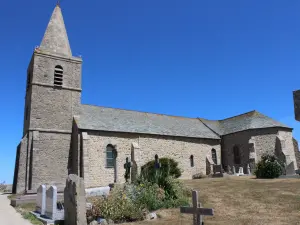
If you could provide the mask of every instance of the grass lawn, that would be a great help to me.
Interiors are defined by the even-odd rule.
[[[300,179],[284,179],[262,180],[251,177],[231,177],[227,178],[202,179],[198,180],[185,180],[184,183],[188,186],[199,191],[199,199],[204,207],[210,207],[214,209],[215,216],[211,217],[208,216],[204,218],[205,225],[209,224],[236,225],[258,225],[262,224],[283,225],[300,225]],[[127,223],[127,225],[146,225],[150,224],[161,225],[188,225],[192,224],[192,215],[183,215],[179,213],[179,209],[173,209],[171,210],[162,210],[157,212],[160,219],[153,221],[146,221],[134,223]]]

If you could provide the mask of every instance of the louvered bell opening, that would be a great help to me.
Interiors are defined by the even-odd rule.
[[[54,86],[62,86],[63,84],[63,69],[59,68],[55,68],[54,79]]]

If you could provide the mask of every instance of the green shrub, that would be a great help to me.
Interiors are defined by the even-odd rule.
[[[182,173],[182,172],[178,167],[178,162],[175,161],[175,160],[167,158],[163,158],[159,159],[161,166],[162,167],[158,170],[160,171],[162,176],[173,176],[176,178],[180,177]],[[152,160],[144,165],[143,167],[142,165],[142,175],[146,176],[145,175],[153,177],[155,175],[156,171],[155,166],[154,168],[155,162],[155,160]]]
[[[265,154],[261,157],[261,159],[256,166],[256,168],[254,172],[257,178],[267,178],[271,179],[273,178],[277,178],[282,174],[283,170],[283,164],[278,159],[275,155]]]
[[[126,196],[126,193],[124,189],[118,188],[115,187],[107,198],[100,197],[94,198],[92,202],[93,206],[91,212],[88,213],[89,216],[93,216],[94,218],[101,217],[106,219],[110,219],[117,223],[122,222],[131,221],[135,221],[144,219],[144,210],[140,206],[135,204],[135,202],[130,197]]]

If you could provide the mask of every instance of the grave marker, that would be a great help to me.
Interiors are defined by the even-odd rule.
[[[40,214],[40,215],[44,215],[45,214],[46,206],[46,186],[44,185],[40,185],[38,189],[37,189],[36,206],[36,212]]]
[[[53,220],[56,214],[57,204],[57,187],[55,186],[50,186],[50,187],[46,192],[46,208],[45,215],[49,218]]]
[[[131,161],[130,163],[128,157],[126,157],[126,163],[124,164],[125,174],[124,176],[127,184],[128,180],[129,178],[130,180],[130,173],[131,165]]]
[[[180,213],[189,214],[193,214],[193,225],[204,225],[203,218],[203,216],[213,216],[214,214],[214,210],[209,208],[201,208],[201,203],[198,202],[198,193],[197,191],[193,191],[192,194],[192,198],[193,206],[191,207],[180,207]]]

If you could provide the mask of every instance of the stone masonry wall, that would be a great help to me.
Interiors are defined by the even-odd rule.
[[[297,167],[300,168],[300,153],[299,149],[298,142],[297,140],[293,138],[294,150],[296,158],[297,163]]]
[[[69,134],[60,134],[62,133],[55,134],[51,133],[39,132],[34,139],[33,149],[32,170],[32,190],[36,190],[40,184],[56,185],[59,187],[64,187],[66,178],[68,174],[68,163],[71,135]]]
[[[231,165],[238,166],[243,166],[245,171],[246,166],[249,162],[249,152],[250,150],[249,141],[251,138],[254,142],[254,146],[256,153],[256,161],[260,160],[261,156],[265,153],[269,153],[274,154],[276,147],[276,138],[279,137],[285,140],[285,145],[282,151],[287,155],[291,155],[295,159],[294,155],[294,150],[292,138],[292,132],[288,130],[280,128],[269,128],[265,129],[260,129],[244,131],[236,133],[223,136],[222,139],[223,146],[222,147],[222,162],[225,167],[228,165],[233,166]],[[240,149],[241,161],[241,165],[234,165],[234,159],[233,148],[236,144]]]
[[[18,145],[19,150],[19,152],[17,148],[17,154],[16,156],[14,180],[13,189],[14,194],[19,193],[20,193],[25,190],[26,170],[26,164],[27,148],[27,144],[28,138],[26,134],[21,141],[19,147]],[[18,160],[17,162],[17,158],[18,156]]]
[[[117,146],[118,155],[117,160],[118,182],[125,182],[124,175],[124,170],[123,166],[127,157],[131,158],[132,142],[138,143],[139,147],[138,157],[140,160],[139,164],[143,165],[149,161],[154,159],[156,153],[160,158],[165,157],[169,157],[179,162],[179,167],[183,169],[184,171],[181,178],[191,179],[193,174],[201,172],[206,173],[206,155],[211,153],[212,148],[216,149],[219,163],[220,161],[220,147],[219,140],[211,140],[187,138],[159,136],[155,135],[143,135],[123,133],[95,132],[88,132],[88,139],[83,140],[83,149],[85,157],[83,160],[84,162],[84,175],[85,183],[87,188],[91,187],[104,186],[114,182],[114,168],[106,168],[106,147],[109,143]],[[191,167],[190,162],[190,156],[194,154],[194,167]]]

